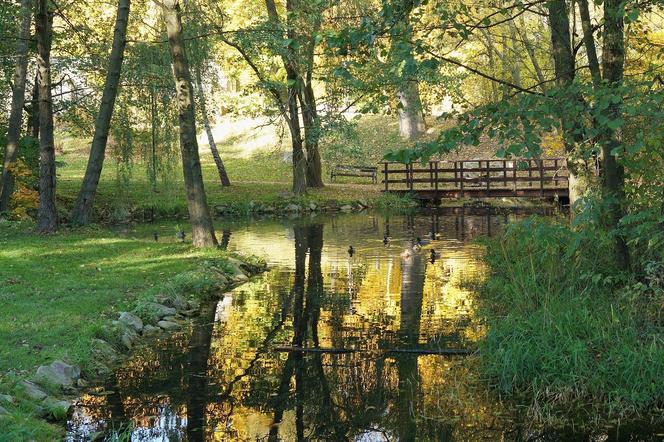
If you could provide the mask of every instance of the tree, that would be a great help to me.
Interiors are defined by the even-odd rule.
[[[12,88],[12,101],[7,134],[7,143],[5,147],[4,160],[0,185],[0,213],[7,212],[9,208],[9,204],[14,185],[14,177],[12,173],[12,167],[16,160],[21,131],[23,109],[25,101],[25,95],[28,59],[28,43],[30,36],[30,27],[32,16],[32,0],[22,0],[21,5],[22,24],[19,37],[17,41],[16,52],[17,59]]]
[[[207,202],[202,175],[198,148],[194,104],[194,94],[189,66],[185,51],[182,27],[180,0],[166,0],[161,2],[171,55],[176,89],[180,131],[180,144],[189,215],[193,231],[193,243],[195,247],[209,247],[216,246],[217,242]]]
[[[119,0],[118,5],[112,47],[108,65],[107,75],[100,106],[96,119],[95,128],[91,149],[86,171],[80,191],[72,213],[72,223],[84,225],[89,223],[96,192],[104,162],[110,127],[119,85],[126,42],[126,38],[130,7],[130,0]]]
[[[37,230],[42,233],[51,233],[56,231],[58,223],[55,198],[56,182],[54,133],[53,110],[51,87],[51,71],[50,56],[52,37],[52,13],[49,9],[49,0],[37,0],[37,10],[35,16],[38,54],[37,59],[39,92],[40,152],[39,181],[39,206],[37,220]]]
[[[395,24],[392,29],[392,46],[391,50],[394,63],[398,66],[399,75],[396,94],[398,102],[397,111],[399,126],[399,130],[401,137],[407,140],[416,140],[425,129],[422,104],[420,99],[419,86],[416,76],[417,67],[413,55],[411,42],[413,35],[412,27],[410,23],[410,15],[415,7],[417,2],[413,0],[400,0],[395,9]]]
[[[205,92],[203,88],[200,67],[196,65],[195,72],[196,86],[199,97],[199,103],[202,120],[208,141],[211,153],[213,157],[219,176],[222,186],[226,187],[231,185],[231,183],[220,155],[216,144],[210,123],[206,103]]]

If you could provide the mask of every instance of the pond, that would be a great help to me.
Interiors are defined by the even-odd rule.
[[[589,440],[660,440],[655,430],[642,427],[589,433],[533,428],[527,417],[505,406],[477,380],[476,358],[468,355],[485,331],[476,316],[477,301],[471,283],[483,274],[482,248],[473,241],[478,237],[497,234],[506,223],[520,216],[465,209],[390,216],[368,213],[293,219],[218,223],[226,248],[265,257],[271,270],[232,291],[208,308],[190,329],[142,348],[111,378],[103,393],[82,396],[68,424],[69,441],[89,440],[93,434],[119,435],[126,441],[274,441],[283,440],[356,441]],[[127,235],[141,235],[156,229],[162,237],[172,236],[173,225],[139,226]],[[422,249],[411,253],[411,241],[421,238]]]

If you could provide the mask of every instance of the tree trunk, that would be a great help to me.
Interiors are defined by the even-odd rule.
[[[423,109],[419,92],[419,85],[417,79],[413,77],[412,72],[407,72],[398,79],[396,96],[398,101],[397,113],[398,117],[400,135],[403,139],[410,140],[416,140],[425,130],[425,122],[423,116]],[[400,18],[401,22],[396,26],[392,36],[392,51],[393,57],[398,54],[398,58],[394,61],[400,62],[399,58],[405,61],[406,66],[415,64],[411,46],[412,28],[409,22],[411,12],[414,7],[414,3],[408,1],[403,4]]]
[[[604,198],[609,206],[609,212],[611,227],[617,231],[615,247],[616,260],[621,269],[628,270],[630,266],[629,250],[625,238],[618,229],[620,220],[623,215],[624,189],[624,167],[619,164],[614,150],[622,148],[620,129],[615,130],[607,125],[602,128],[603,180],[603,186]],[[620,0],[605,0],[604,5],[604,29],[602,65],[603,77],[608,87],[614,90],[614,95],[620,98],[622,93],[620,89],[623,82],[625,53],[624,36],[624,6]],[[613,99],[606,111],[607,118],[611,121],[620,120],[622,112],[622,102],[615,103]]]
[[[117,95],[125,49],[128,20],[130,9],[130,0],[119,0],[116,18],[113,42],[108,67],[107,75],[99,111],[96,119],[94,135],[86,171],[78,197],[72,213],[72,223],[82,225],[90,223],[92,209],[103,165],[112,116]]]
[[[306,193],[307,187],[307,160],[304,154],[302,137],[300,123],[298,100],[299,91],[302,82],[295,65],[296,55],[292,44],[287,47],[287,55],[281,57],[285,69],[287,74],[287,87],[286,106],[288,115],[284,115],[290,131],[292,144],[293,182],[292,190],[294,194],[299,195]],[[291,21],[295,10],[295,0],[287,0],[286,7],[288,16],[287,21],[287,38],[293,42],[295,39],[295,32]],[[265,0],[268,17],[275,25],[280,25],[280,21],[274,0]]]
[[[547,3],[552,44],[552,53],[557,88],[567,88],[572,86],[575,76],[575,61],[572,49],[569,18],[565,0],[552,0]],[[575,151],[575,140],[578,136],[574,135],[579,123],[562,114],[561,119],[566,155],[568,159],[569,181],[569,194],[571,207],[585,192],[583,182],[580,178],[583,162],[576,160],[574,155]]]
[[[552,53],[554,61],[554,68],[557,85],[564,87],[569,86],[573,82],[575,75],[575,62],[571,44],[570,27],[568,12],[565,0],[551,0],[547,4],[549,15],[548,14],[552,43]]]
[[[37,230],[42,233],[51,233],[57,231],[57,216],[55,196],[56,184],[54,134],[51,87],[50,55],[52,35],[52,22],[49,17],[51,13],[48,9],[48,0],[37,0],[36,23],[37,45],[38,55],[37,60],[39,76],[39,109],[40,131],[39,204],[37,223]]]
[[[32,96],[29,108],[28,127],[31,137],[37,140],[39,136],[39,73],[38,70],[35,74],[34,82],[32,90]]]
[[[322,165],[319,148],[320,130],[320,120],[317,113],[315,95],[309,80],[303,86],[301,93],[299,96],[302,108],[305,138],[305,146],[307,154],[307,187],[320,188],[324,187],[322,176]]]
[[[579,9],[583,33],[583,40],[586,51],[593,84],[596,88],[601,82],[601,73],[596,48],[590,16],[588,2],[587,0],[578,0]]]
[[[28,41],[30,37],[30,27],[32,15],[32,0],[22,0],[21,5],[22,23],[16,49],[17,61],[15,68],[12,91],[12,104],[8,124],[7,141],[4,154],[4,161],[0,183],[0,214],[9,211],[10,198],[14,187],[14,177],[11,170],[12,166],[16,159],[21,133],[23,109],[25,101],[25,93],[28,59]]]
[[[214,138],[207,111],[206,101],[201,78],[200,68],[196,67],[195,70],[195,75],[196,85],[198,92],[202,119],[209,145],[220,179],[222,186],[227,187],[231,185],[229,178],[222,160],[219,154]]]
[[[179,118],[181,152],[189,215],[193,231],[193,243],[195,247],[210,247],[218,245],[207,203],[199,157],[195,119],[194,96],[190,72],[185,52],[179,0],[164,0],[162,4],[172,60],[172,65],[176,88]]]

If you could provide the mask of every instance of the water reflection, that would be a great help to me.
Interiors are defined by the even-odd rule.
[[[499,231],[507,217],[464,212],[448,214],[423,214],[387,218],[373,215],[351,215],[292,222],[235,223],[224,226],[222,241],[227,248],[266,256],[273,270],[230,293],[203,313],[193,328],[142,350],[114,376],[108,387],[112,394],[83,397],[70,424],[69,440],[88,440],[94,431],[133,427],[128,433],[134,441],[263,441],[346,440],[361,441],[572,440],[588,436],[555,432],[534,433],[523,419],[509,413],[489,392],[474,389],[474,358],[436,355],[442,349],[471,349],[484,330],[474,317],[474,294],[458,285],[461,280],[482,271],[479,248],[469,242],[474,237]],[[433,238],[420,252],[402,258],[403,248],[417,236]],[[388,246],[383,245],[384,235],[392,238]],[[431,249],[436,250],[436,260],[429,260]],[[349,244],[356,250],[353,256],[348,255]]]

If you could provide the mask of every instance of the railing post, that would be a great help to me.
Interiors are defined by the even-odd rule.
[[[504,159],[502,163],[503,169],[504,186],[506,189],[507,185],[507,163]]]
[[[384,162],[384,176],[385,192],[389,191],[388,190],[388,183],[389,185],[388,176],[388,163],[386,162]]]
[[[513,162],[513,190],[516,197],[517,185],[517,163],[516,158]]]
[[[464,195],[464,162],[460,160],[459,165],[460,186],[461,192],[461,196],[463,199]]]
[[[490,160],[487,160],[486,163],[486,181],[487,179],[486,186],[486,197],[489,197],[490,189],[490,181],[491,177],[490,172]]]
[[[429,161],[429,171],[430,187],[433,187],[433,162],[431,161]]]
[[[540,184],[540,196],[543,196],[544,192],[544,180],[543,159],[539,159],[539,164]]]
[[[533,183],[531,179],[532,177],[532,166],[530,158],[528,161],[528,171],[530,180],[529,181],[529,187],[532,187]]]
[[[454,161],[454,187],[458,187],[459,186],[458,179],[458,165],[457,161]]]
[[[410,173],[409,174],[409,184],[411,192],[413,191],[413,178],[414,180],[413,171],[413,165],[412,163],[408,163],[410,164],[408,165]]]
[[[437,201],[438,197],[438,188],[439,184],[438,181],[438,177],[439,161],[435,161],[435,172],[434,170],[435,177],[434,181],[435,193],[435,198]],[[435,233],[437,230],[433,232]]]

